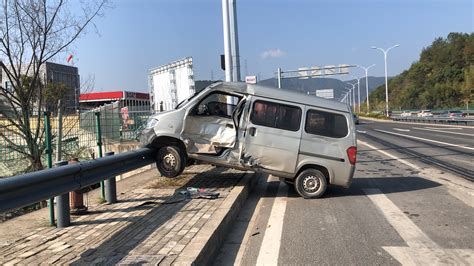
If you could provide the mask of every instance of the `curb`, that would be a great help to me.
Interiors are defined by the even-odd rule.
[[[237,216],[248,197],[249,194],[257,182],[259,175],[256,173],[247,173],[231,191],[222,204],[212,215],[208,221],[198,233],[198,235],[194,238],[191,241],[173,263],[175,265],[209,265],[215,257],[229,230],[233,222]]]

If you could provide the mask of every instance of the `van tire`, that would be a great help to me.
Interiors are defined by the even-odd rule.
[[[156,160],[156,166],[161,175],[165,177],[171,178],[175,177],[179,175],[183,172],[186,165],[186,158],[180,148],[175,146],[164,146],[159,149],[157,153]]]
[[[294,185],[296,192],[301,196],[306,199],[313,198],[317,198],[321,197],[324,193],[327,187],[327,180],[324,174],[320,171],[316,169],[306,169],[299,174],[295,180]]]

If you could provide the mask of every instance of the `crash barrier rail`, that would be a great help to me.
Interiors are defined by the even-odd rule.
[[[65,227],[69,225],[70,218],[69,209],[69,192],[88,187],[97,183],[105,180],[105,200],[110,203],[116,202],[116,197],[115,176],[125,173],[150,164],[154,162],[154,150],[146,148],[119,154],[107,153],[105,157],[93,160],[68,165],[65,161],[56,163],[56,167],[11,177],[0,179],[0,212],[5,212],[32,204],[49,198],[56,197],[57,219],[57,227]]]
[[[474,125],[474,119],[454,118],[431,117],[410,117],[392,116],[391,119],[395,121],[416,122],[426,123],[439,124],[460,124],[468,126],[469,125]]]

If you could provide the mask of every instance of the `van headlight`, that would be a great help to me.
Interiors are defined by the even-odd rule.
[[[156,118],[149,118],[147,122],[147,128],[151,128],[155,127],[158,121]]]

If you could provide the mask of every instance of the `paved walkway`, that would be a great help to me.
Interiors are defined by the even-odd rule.
[[[160,184],[154,181],[124,193],[118,192],[119,203],[110,205],[104,204],[90,208],[88,215],[73,217],[71,227],[60,229],[49,227],[40,227],[26,234],[21,238],[6,246],[0,246],[0,264],[4,265],[19,264],[71,264],[79,265],[102,264],[154,264],[167,265],[172,263],[181,253],[192,239],[199,236],[200,230],[224,200],[231,190],[245,174],[245,172],[214,167],[207,165],[198,165],[188,168],[181,178],[186,181],[176,192],[172,189],[166,189],[166,185]],[[221,197],[213,200],[205,199],[193,199],[187,198],[178,192],[187,187],[206,188],[210,191],[219,192]]]

